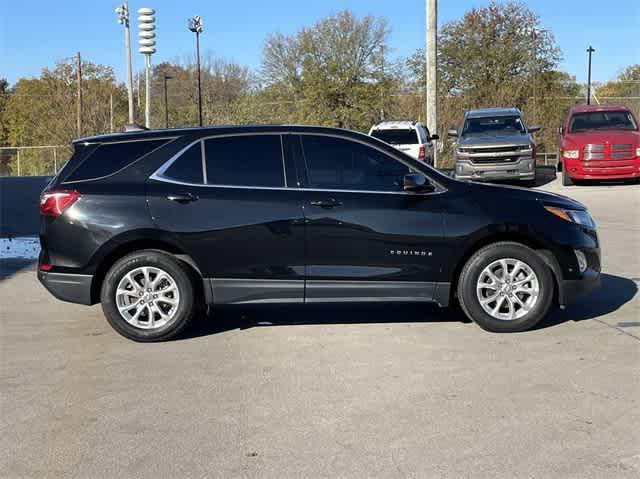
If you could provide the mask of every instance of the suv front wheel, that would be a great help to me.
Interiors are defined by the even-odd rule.
[[[101,297],[102,307],[107,320],[118,333],[132,340],[143,342],[161,341],[176,337],[189,323],[194,313],[194,287],[187,267],[169,254],[154,250],[144,250],[126,256],[116,262],[107,273],[102,284]]]
[[[478,251],[467,261],[460,275],[458,286],[458,297],[462,308],[466,315],[485,330],[495,332],[518,332],[530,329],[546,316],[552,301],[554,288],[552,275],[549,268],[535,251],[521,244],[513,242],[500,242],[486,246]]]

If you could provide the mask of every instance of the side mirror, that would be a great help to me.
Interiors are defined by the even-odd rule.
[[[534,133],[539,131],[541,130],[541,126],[537,125],[527,128],[530,133]]]
[[[409,173],[404,176],[403,183],[403,187],[404,191],[418,193],[422,193],[433,192],[435,188],[426,178],[425,176],[419,173]]]
[[[451,130],[448,130],[447,135],[450,137],[458,137],[458,133],[457,130],[453,129],[449,129]]]
[[[430,140],[439,140],[439,135],[435,134],[434,134],[430,136]]]
[[[563,127],[561,126],[559,127],[558,128],[558,133],[561,137],[563,134]]]

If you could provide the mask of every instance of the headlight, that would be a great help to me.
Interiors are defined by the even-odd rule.
[[[636,157],[640,157],[640,147],[639,147],[637,148],[636,149]]]
[[[587,211],[581,210],[574,210],[559,208],[557,207],[545,206],[545,209],[552,214],[566,221],[575,223],[590,228],[595,228],[595,223],[590,215]]]
[[[579,150],[567,150],[563,151],[563,157],[567,158],[568,159],[578,159],[579,157]]]

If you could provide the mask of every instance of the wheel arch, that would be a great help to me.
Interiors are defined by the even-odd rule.
[[[202,283],[202,274],[194,259],[181,248],[172,242],[165,239],[151,238],[137,238],[127,240],[123,242],[119,241],[111,247],[97,255],[96,266],[91,285],[91,298],[92,304],[100,302],[100,297],[103,280],[111,267],[120,259],[129,254],[143,250],[154,250],[170,254],[187,265],[194,279],[200,279],[193,283],[199,288]]]
[[[534,250],[543,260],[551,270],[554,281],[554,302],[562,304],[561,299],[563,297],[562,290],[562,274],[560,266],[554,254],[544,242],[526,233],[513,231],[515,232],[498,232],[481,237],[472,242],[465,248],[463,253],[459,256],[451,273],[451,285],[449,291],[450,299],[453,299],[456,294],[460,274],[464,266],[474,253],[486,246],[495,243],[508,241],[522,244]]]

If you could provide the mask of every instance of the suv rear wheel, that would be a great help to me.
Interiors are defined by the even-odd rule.
[[[466,315],[485,330],[495,332],[518,332],[530,329],[547,315],[553,296],[553,279],[548,267],[535,251],[521,244],[513,242],[500,242],[486,246],[475,253],[464,266],[459,279],[458,288],[458,297],[462,308]]]
[[[116,262],[107,273],[102,284],[101,299],[103,311],[109,323],[120,334],[135,341],[146,342],[167,340],[176,336],[189,324],[194,312],[194,289],[188,269],[181,262],[164,252],[152,250],[143,250],[124,257]]]

